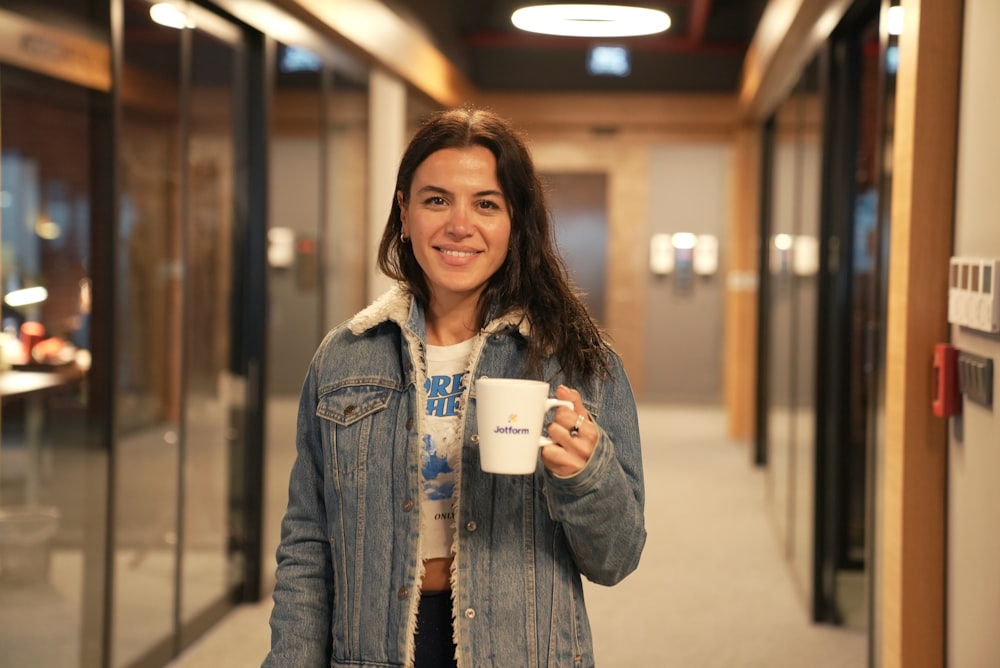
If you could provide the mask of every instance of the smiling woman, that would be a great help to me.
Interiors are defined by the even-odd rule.
[[[642,471],[635,401],[621,363],[571,284],[555,244],[544,191],[524,141],[504,119],[480,109],[437,112],[417,131],[400,162],[389,216],[379,248],[378,266],[399,284],[326,337],[314,357],[301,393],[297,446],[278,556],[270,653],[264,665],[404,665],[419,668],[491,665],[594,666],[592,642],[583,599],[582,577],[607,585],[618,583],[636,567],[645,542]],[[551,410],[547,440],[532,445],[527,466],[498,474],[486,459],[476,420],[481,413],[476,390],[487,377],[532,379]],[[517,417],[519,408],[502,405],[499,412]],[[504,421],[506,437],[523,430]]]

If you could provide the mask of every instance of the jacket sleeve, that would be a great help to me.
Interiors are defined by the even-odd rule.
[[[546,494],[550,516],[561,524],[577,567],[590,580],[601,585],[612,585],[619,582],[637,567],[646,537],[644,522],[644,487],[637,411],[630,384],[617,357],[613,357],[612,375],[601,383],[594,419],[598,427],[599,437],[594,451],[585,468],[570,478],[560,478],[546,472]]]
[[[329,667],[331,646],[332,574],[330,547],[326,533],[326,509],[324,499],[324,459],[321,432],[316,413],[317,402],[316,359],[303,386],[299,405],[296,442],[297,454],[290,475],[288,504],[281,526],[281,538],[277,553],[276,583],[273,595],[274,605],[270,618],[271,636],[271,649],[263,664],[265,668],[290,667]]]

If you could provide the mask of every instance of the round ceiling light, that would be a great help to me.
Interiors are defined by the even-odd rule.
[[[671,23],[670,17],[663,11],[638,7],[596,4],[548,4],[523,7],[515,11],[511,16],[512,23],[521,30],[552,35],[590,37],[622,37],[654,34],[667,30]]]

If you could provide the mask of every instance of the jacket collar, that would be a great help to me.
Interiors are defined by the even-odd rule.
[[[348,326],[352,333],[359,335],[383,323],[390,321],[404,329],[416,333],[425,333],[424,316],[422,308],[414,297],[401,284],[397,284],[374,301],[350,320]],[[483,329],[485,334],[492,334],[505,329],[515,329],[523,336],[527,337],[530,333],[530,323],[522,311],[517,310],[491,319]]]

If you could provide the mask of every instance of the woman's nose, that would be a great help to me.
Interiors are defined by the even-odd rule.
[[[461,205],[453,207],[446,228],[446,232],[455,237],[463,237],[471,233],[470,224],[470,213],[467,207]]]

